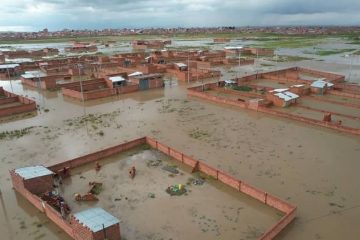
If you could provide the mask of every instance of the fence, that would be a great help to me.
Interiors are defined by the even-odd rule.
[[[285,214],[278,223],[273,226],[259,238],[262,240],[268,240],[272,239],[294,219],[296,214],[296,207],[278,198],[243,181],[229,175],[200,161],[196,160],[191,157],[186,155],[181,152],[161,143],[150,137],[144,137],[138,139],[108,148],[89,154],[63,162],[47,167],[52,171],[56,172],[60,171],[64,168],[74,168],[86,164],[97,161],[110,156],[130,149],[143,144],[147,144],[159,151],[192,168],[193,171],[199,171],[204,173],[242,193],[247,195],[263,203],[280,211]],[[17,177],[14,177],[14,171],[9,172],[12,176],[14,188],[42,212],[46,214],[53,222],[66,232],[73,238],[75,238],[73,227],[68,222],[63,219],[59,213],[45,202],[35,195],[31,193],[20,184],[16,182]]]
[[[292,114],[279,111],[265,107],[259,107],[255,109],[257,111],[269,114],[276,116],[294,120],[309,124],[316,126],[320,126],[340,131],[357,135],[360,135],[360,129],[354,128],[349,127],[323,121],[299,116]],[[200,86],[188,88],[188,95],[191,96],[197,97],[214,102],[234,106],[242,108],[251,109],[253,108],[249,108],[249,104],[246,102],[242,102],[229,99],[219,96],[214,96],[207,93],[202,90],[203,89],[207,90],[210,89],[216,89],[215,84],[205,84],[204,86]],[[349,106],[357,108],[360,108],[360,106],[355,104],[347,103],[342,103],[336,102],[337,104],[341,104],[345,106]],[[335,102],[331,100],[326,100],[316,96],[305,96],[307,97],[316,98],[317,100],[321,100],[329,102]]]
[[[0,105],[5,104],[13,103],[17,102],[21,104],[19,105],[0,108],[0,117],[2,117],[21,113],[35,111],[36,109],[36,102],[27,98],[20,96],[17,95],[7,91],[3,90],[2,92],[3,94],[6,98],[1,99],[0,101]]]

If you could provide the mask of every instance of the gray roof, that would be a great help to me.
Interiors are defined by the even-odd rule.
[[[0,69],[10,69],[20,66],[19,64],[2,64],[1,66],[0,64]]]
[[[311,87],[320,88],[330,87],[334,85],[335,84],[322,80],[318,80],[314,81],[311,85]]]
[[[187,65],[183,63],[174,63],[179,67],[187,67]]]
[[[92,232],[96,232],[100,231],[104,228],[107,228],[120,222],[119,221],[119,220],[101,208],[91,208],[75,214],[74,213],[74,217],[83,225],[89,228]]]
[[[112,76],[114,77],[109,77],[109,80],[113,82],[119,82],[126,81],[126,79],[121,76]]]
[[[44,166],[37,165],[39,166],[34,166],[26,167],[15,169],[15,173],[17,174],[26,180],[39,177],[55,174]]]
[[[46,77],[47,75],[47,74],[41,71],[26,71],[25,74],[23,74],[20,76],[26,79],[31,78],[37,78]]]

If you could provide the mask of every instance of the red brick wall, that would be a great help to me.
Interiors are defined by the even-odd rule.
[[[93,235],[90,229],[84,226],[80,223],[79,223],[77,219],[74,218],[74,216],[71,216],[70,219],[70,224],[73,230],[73,238],[76,240],[93,240]]]
[[[334,95],[339,96],[350,98],[360,99],[360,89],[359,91],[356,95],[356,93],[351,93],[340,91],[334,90],[330,90],[326,93]]]
[[[111,226],[107,228],[106,227],[105,233],[106,231],[106,239],[109,240],[120,240],[121,236],[120,231],[120,225],[118,224]],[[103,240],[105,239],[104,236],[105,235],[103,231],[100,231],[93,234],[93,239],[96,240]]]
[[[19,101],[19,98],[17,97],[8,97],[10,98],[6,98],[0,99],[0,105],[5,104],[11,103]]]
[[[58,212],[48,204],[44,202],[43,201],[44,211],[47,217],[51,220],[60,228],[73,238],[74,238],[74,231],[70,223],[63,219],[60,213]]]
[[[190,157],[186,156],[182,153],[156,141],[153,138],[146,137],[112,147],[90,154],[77,158],[49,167],[50,170],[56,171],[66,167],[75,167],[104,158],[109,156],[132,148],[141,144],[147,143],[151,146],[155,148],[193,168],[197,166],[199,170],[211,176],[241,192],[250,196],[260,201],[285,213],[286,215],[259,239],[265,240],[272,239],[295,218],[296,209],[297,208],[271,195],[248,184],[207,165]],[[102,239],[101,234],[93,234],[85,227],[80,224],[71,216],[71,226],[65,221],[61,217],[55,210],[46,205],[44,210],[48,217],[75,239],[83,240]],[[17,178],[12,170],[12,172],[10,172],[15,189],[24,195],[25,197],[39,208],[39,204],[41,204],[38,199],[27,196],[26,192],[30,193],[21,186],[21,179]],[[118,240],[120,237],[120,229],[117,225],[107,231],[109,240]]]
[[[133,84],[135,85],[129,85],[121,87],[117,87],[116,89],[118,94],[122,94],[134,92],[139,91],[139,85],[137,84]]]
[[[48,191],[52,191],[53,189],[53,176],[51,175],[47,176],[45,176],[24,180],[24,187],[29,191],[34,194],[38,195],[44,193]]]
[[[63,169],[65,167],[73,168],[92,162],[94,162],[112,155],[118,153],[123,152],[136,146],[146,143],[145,136],[144,138],[140,138],[123,144],[118,145],[108,148],[76,158],[57,164],[48,167],[51,171],[56,172]]]
[[[258,106],[257,111],[273,115],[290,119],[299,121],[313,125],[325,127],[357,135],[360,135],[360,129],[348,127],[331,123],[323,122],[322,120],[318,120],[299,116],[279,111],[265,107]],[[226,104],[243,108],[248,108],[248,104],[243,102],[226,99],[222,97],[216,96],[211,95],[201,91],[202,86],[188,88],[188,95],[197,97],[218,103]],[[346,103],[341,103],[345,106],[349,106],[357,108],[360,108],[360,106],[356,104]],[[314,96],[310,96],[313,98],[329,102],[335,102],[330,100],[325,100],[321,98]],[[205,89],[210,87],[209,85],[205,85]],[[311,97],[307,96],[305,97]]]
[[[237,190],[238,191],[239,191],[240,183],[240,181],[224,173],[219,171],[218,174],[218,180],[231,187]]]
[[[259,240],[271,240],[275,238],[284,228],[292,222],[296,215],[296,208],[294,208],[291,212],[287,214],[276,224],[269,230],[262,235]]]
[[[6,95],[6,98],[1,100],[0,104],[5,104],[6,101],[13,102],[16,100],[21,103],[24,105],[6,107],[8,108],[1,108],[0,111],[0,117],[27,112],[34,111],[36,110],[36,102],[27,98],[20,96],[4,90],[2,90],[2,95]]]

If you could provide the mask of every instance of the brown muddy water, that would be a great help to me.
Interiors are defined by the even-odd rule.
[[[126,239],[205,239],[256,239],[280,219],[282,215],[281,213],[212,179],[207,178],[203,185],[191,185],[191,179],[200,179],[199,174],[190,174],[191,169],[179,163],[160,152],[153,150],[145,150],[140,147],[121,154],[114,155],[101,162],[101,170],[96,172],[94,163],[72,170],[72,178],[65,180],[60,189],[72,210],[76,212],[92,207],[101,207],[107,210],[120,219],[121,236]],[[99,202],[81,203],[74,200],[74,193],[86,193],[89,189],[89,181],[103,182],[103,190],[98,196]],[[181,196],[170,196],[164,191],[167,187],[176,184],[184,184],[188,192]],[[177,167],[179,174],[173,174],[161,168],[165,166]],[[129,179],[128,172],[131,166],[136,166],[136,175],[134,179]],[[151,161],[160,161],[160,166],[150,166]],[[154,194],[153,198],[148,194]]]
[[[294,240],[307,239],[357,239],[360,234],[359,222],[360,216],[360,193],[359,189],[360,175],[360,138],[355,136],[249,111],[187,97],[184,83],[174,84],[163,89],[134,93],[83,104],[62,98],[61,92],[39,92],[34,89],[23,87],[19,81],[0,81],[0,85],[6,89],[36,99],[40,109],[35,116],[16,117],[8,118],[0,124],[0,132],[31,127],[25,135],[19,138],[15,136],[0,140],[0,185],[1,193],[0,223],[1,239],[69,239],[66,235],[20,196],[13,191],[8,171],[13,168],[33,164],[53,164],[142,136],[148,135],[200,160],[204,161],[298,206],[298,218],[277,238]],[[329,70],[346,73],[349,66],[307,61],[298,65],[303,66],[310,65],[321,70]],[[219,226],[233,226],[225,221],[221,212],[216,211],[207,217],[217,222]],[[138,235],[130,229],[123,229],[131,236],[147,239],[159,239],[159,235]],[[139,224],[145,219],[133,217],[121,217],[123,221]],[[254,220],[260,229],[267,226],[267,217]],[[190,227],[200,229],[199,236],[206,238],[210,232],[201,232],[201,224],[195,223]],[[250,228],[241,232],[237,239],[246,239],[248,232],[257,232]],[[251,215],[240,211],[241,220]],[[205,206],[199,206],[199,211],[209,211]],[[166,225],[164,232],[173,230]],[[231,200],[221,203],[231,205]],[[126,209],[124,213],[131,213],[130,209]],[[122,212],[120,208],[115,207],[116,211]],[[109,193],[103,192],[110,197],[114,197]],[[226,200],[232,197],[223,195]],[[179,201],[170,204],[183,204]],[[245,71],[249,71],[249,67],[244,67]],[[239,225],[239,229],[245,226]]]

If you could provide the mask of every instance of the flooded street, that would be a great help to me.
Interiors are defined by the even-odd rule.
[[[357,239],[360,234],[359,222],[360,216],[360,193],[359,189],[360,175],[360,141],[359,137],[251,111],[236,108],[187,97],[186,84],[173,82],[171,86],[167,83],[165,88],[126,94],[105,99],[83,103],[62,97],[61,91],[43,91],[23,86],[19,80],[7,81],[3,80],[0,84],[4,89],[36,100],[39,110],[35,116],[11,117],[0,121],[0,132],[31,127],[27,135],[0,140],[0,186],[1,194],[0,225],[1,239],[70,240],[68,236],[12,189],[9,170],[18,167],[38,164],[51,165],[133,139],[145,136],[150,136],[188,155],[205,162],[293,204],[298,207],[297,219],[276,239],[290,240],[319,239],[335,240],[342,239]],[[272,67],[248,66],[234,67],[234,72],[224,76],[224,79],[234,74],[241,76],[249,73],[255,69],[267,70],[296,65],[348,75],[350,67],[342,62],[333,63],[314,60],[306,60],[296,63],[279,63]],[[252,214],[240,212],[237,232],[245,239],[253,239],[253,229],[247,229],[245,219]],[[124,229],[130,237],[125,239],[159,239],[158,235],[138,235],[130,229]],[[220,204],[219,199],[226,199],[227,207],[238,207],[227,195],[216,200],[203,198],[202,203]],[[147,219],[137,213],[131,217],[121,217],[124,223],[133,222],[140,224]],[[219,225],[226,226],[226,222],[219,209],[211,213],[210,219],[216,219]],[[250,219],[252,225],[262,229],[270,222],[268,218]],[[360,83],[360,63],[352,67],[352,81]],[[176,234],[165,224],[159,227],[165,231],[167,239]],[[215,239],[200,231],[197,239]],[[106,199],[106,205],[111,213],[110,199]],[[204,207],[198,203],[198,211],[205,211]],[[124,213],[131,214],[130,209],[124,209]],[[189,239],[189,235],[183,234],[184,239]],[[116,208],[120,215],[123,209]],[[176,202],[175,207],[179,206],[182,202]],[[343,109],[343,113],[348,113],[348,109]],[[144,208],[154,206],[144,204]],[[113,197],[110,193],[106,193],[108,197]],[[259,211],[257,216],[263,215]]]

